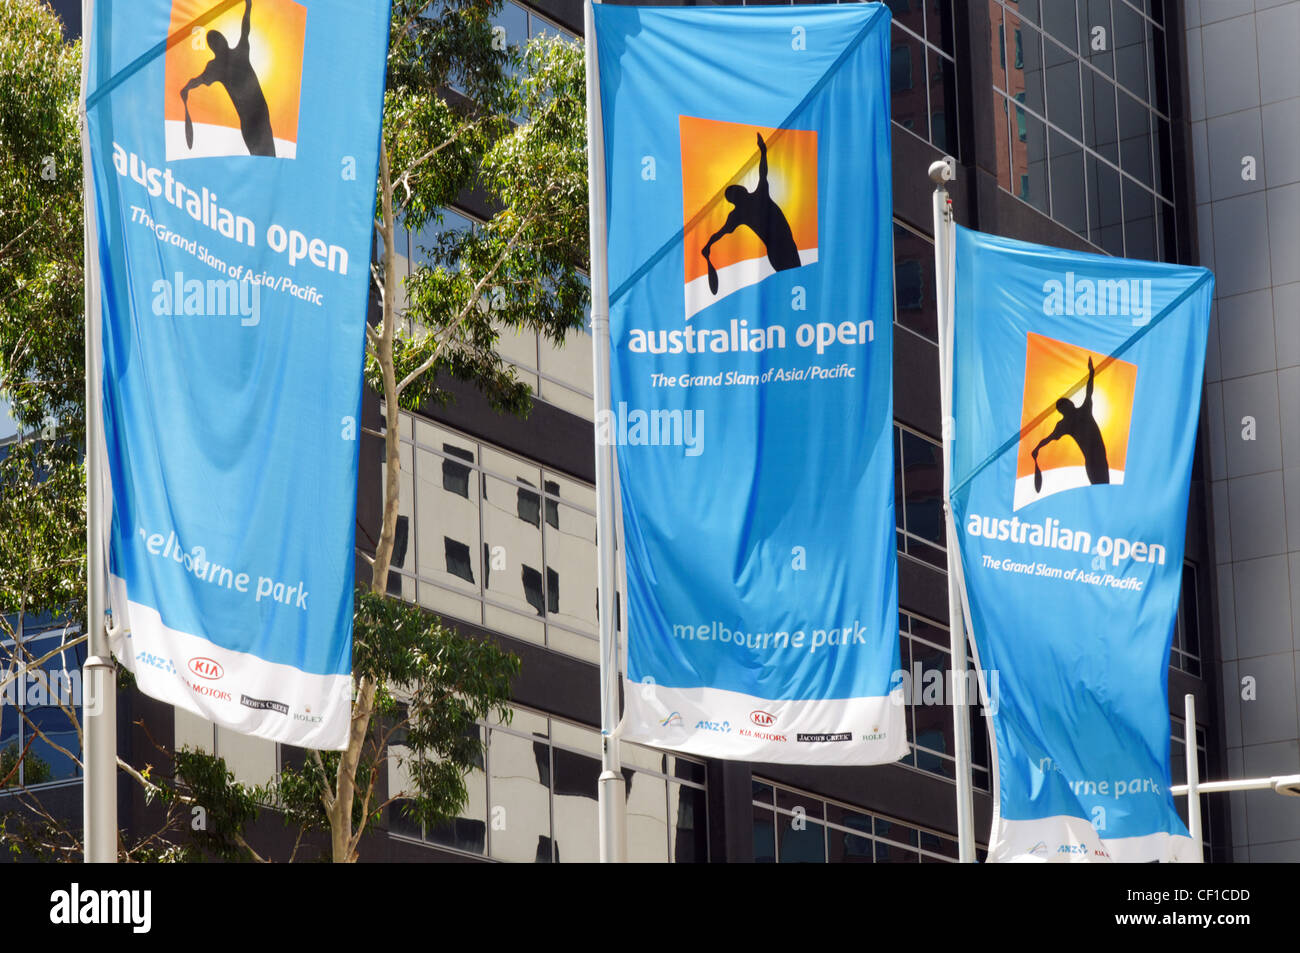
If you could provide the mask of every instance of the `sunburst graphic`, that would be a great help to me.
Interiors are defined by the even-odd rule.
[[[679,120],[682,156],[685,305],[686,319],[737,290],[760,282],[778,271],[814,263],[818,252],[818,202],[817,131],[784,129],[682,116]]]
[[[1031,332],[1027,337],[1025,379],[1013,511],[1064,490],[1104,484],[1122,484],[1124,480],[1138,365]]]
[[[296,157],[307,9],[300,3],[284,0],[173,0],[166,59],[163,95],[167,160],[221,156],[256,156]]]

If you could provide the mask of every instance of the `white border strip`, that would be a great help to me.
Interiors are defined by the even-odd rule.
[[[773,763],[816,765],[863,765],[893,763],[909,752],[903,691],[900,687],[888,696],[817,700],[770,700],[728,690],[711,688],[668,688],[652,682],[641,683],[624,679],[624,713],[622,739],[701,756]],[[820,736],[826,740],[800,740],[798,736]]]
[[[318,675],[218,646],[208,639],[166,627],[156,609],[129,600],[124,579],[109,576],[115,604],[125,605],[128,618],[115,620],[119,626],[110,640],[114,653],[133,674],[142,692],[240,733],[319,750],[344,750],[347,744],[351,713],[352,681],[350,675]]]

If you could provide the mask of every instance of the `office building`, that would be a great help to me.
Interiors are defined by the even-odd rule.
[[[1189,504],[1182,598],[1168,672],[1174,782],[1183,780],[1183,696],[1194,693],[1202,777],[1215,779],[1300,772],[1300,201],[1300,67],[1291,49],[1300,33],[1300,0],[1076,0],[892,0],[891,76],[894,186],[896,483],[902,663],[907,671],[949,670],[934,277],[929,164],[947,153],[958,159],[953,198],[957,222],[983,231],[1059,247],[1212,267],[1217,279],[1201,428]],[[475,635],[493,638],[523,659],[510,725],[483,725],[487,757],[470,778],[470,801],[458,820],[439,829],[423,829],[391,811],[363,843],[362,857],[425,860],[579,861],[596,859],[599,756],[593,407],[590,338],[578,331],[560,348],[534,335],[502,334],[501,351],[535,391],[535,409],[527,420],[496,415],[478,393],[454,386],[455,403],[398,416],[402,445],[401,521],[391,591]],[[943,862],[957,859],[952,709],[916,698],[908,708],[910,753],[898,764],[860,768],[814,768],[701,760],[624,744],[630,858],[649,861]],[[1266,793],[1202,798],[1207,860],[1300,860],[1300,804]],[[292,752],[139,698],[133,704],[165,746],[200,745],[222,754],[245,781],[264,782]],[[497,18],[512,43],[543,32],[579,36],[583,9],[577,0],[507,2]],[[382,482],[381,442],[362,442],[357,545],[376,533]],[[992,813],[989,742],[977,709],[973,732],[976,838],[985,843]],[[445,215],[444,228],[465,227],[488,211],[469,198]],[[144,808],[123,786],[123,823],[135,823]],[[366,426],[383,428],[379,402],[368,397]],[[419,256],[419,235],[407,237],[407,258]],[[403,779],[394,767],[384,785],[398,791]]]

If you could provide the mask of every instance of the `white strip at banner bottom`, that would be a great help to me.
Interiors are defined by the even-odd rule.
[[[906,711],[901,687],[887,696],[813,700],[768,700],[733,691],[710,688],[672,688],[624,679],[623,740],[700,756],[772,763],[811,765],[862,765],[892,763],[907,755]]]
[[[1053,816],[1034,820],[1001,820],[994,825],[988,861],[994,863],[1198,863],[1202,860],[1191,837],[1164,832],[1123,838],[1100,838],[1090,821],[1072,816]]]
[[[167,627],[156,609],[130,601],[123,578],[110,575],[110,595],[115,623],[126,622],[109,643],[114,654],[133,674],[140,689],[148,695],[245,734],[316,750],[338,749],[331,739],[346,738],[351,711],[352,681],[349,675],[319,675],[224,648],[201,637]],[[125,606],[127,619],[120,617]]]

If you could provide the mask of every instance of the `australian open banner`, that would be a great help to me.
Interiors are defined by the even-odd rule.
[[[1170,795],[1170,716],[1167,694],[1168,662],[1181,584],[1186,519],[1213,279],[1205,269],[1069,252],[956,229],[953,503],[977,657],[999,696],[990,708],[995,745],[995,809],[989,849],[990,861],[1196,861],[1195,849]]]
[[[388,30],[388,4],[343,0],[99,0],[91,27],[86,106],[93,195],[86,197],[97,271],[102,366],[105,460],[98,462],[111,480],[109,562],[113,650],[146,693],[237,731],[311,748],[344,748],[350,715],[355,509],[364,336],[377,159]]]
[[[844,6],[658,9],[599,5],[594,9],[607,181],[612,400],[597,420],[597,440],[615,445],[621,491],[628,627],[624,738],[713,757],[805,764],[863,764],[895,761],[908,751],[899,663],[892,445],[892,260],[888,10],[880,4]]]

